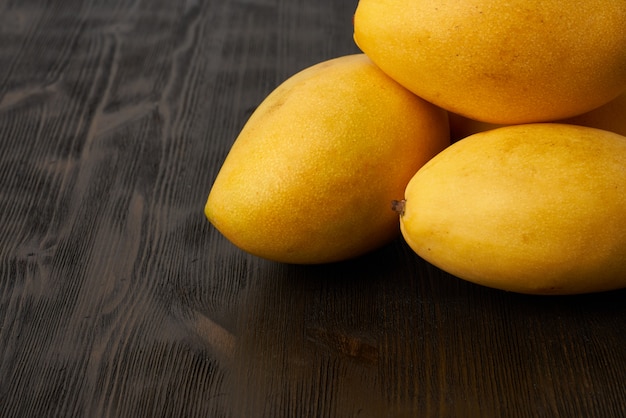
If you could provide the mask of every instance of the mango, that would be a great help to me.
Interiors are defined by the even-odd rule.
[[[224,236],[241,249],[257,256],[276,261],[297,264],[329,263],[359,256],[386,244],[400,235],[398,217],[389,208],[391,200],[402,192],[413,175],[425,162],[449,145],[449,130],[446,112],[416,96],[387,76],[363,54],[353,54],[318,63],[295,74],[280,85],[265,98],[248,120],[234,143],[213,183],[205,207],[206,217]]]
[[[626,136],[626,93],[623,93],[615,99],[604,105],[583,114],[560,121],[564,123],[579,125],[592,127],[609,131]]]
[[[386,73],[419,96],[449,111],[475,120],[497,124],[516,124],[559,120],[590,111],[610,101],[626,90],[626,2],[613,0],[583,0],[575,2],[563,0],[512,0],[504,2],[488,0],[440,1],[414,0],[360,0],[354,16],[354,39],[357,45]]]
[[[586,126],[606,130],[626,136],[626,92],[614,99],[599,107],[588,112],[565,119],[559,120],[554,122]],[[471,119],[453,113],[449,113],[451,141],[456,141],[476,133],[500,127],[505,125],[492,124]]]
[[[455,143],[429,161],[416,173],[407,186],[400,220],[402,233],[409,246],[422,258],[455,276],[477,284],[508,291],[531,294],[575,294],[605,291],[626,287],[626,137],[604,130],[566,124],[541,123],[507,126],[475,134]]]

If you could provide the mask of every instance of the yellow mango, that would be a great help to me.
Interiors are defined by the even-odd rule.
[[[419,96],[449,111],[476,120],[498,124],[513,124],[552,121],[570,117],[592,110],[615,98],[626,89],[626,2],[622,0],[582,0],[574,3],[568,0],[512,0],[508,1],[478,0],[448,1],[360,0],[354,16],[354,38],[357,45],[386,73]]]
[[[385,244],[400,234],[397,217],[389,208],[391,200],[403,191],[413,174],[429,159],[450,144],[447,113],[411,93],[383,73],[364,54],[354,54],[319,63],[292,76],[270,93],[248,120],[233,145],[211,188],[205,207],[206,217],[224,236],[241,249],[266,259],[297,264],[314,264],[338,261],[358,256]]]
[[[595,109],[573,117],[556,121],[554,122],[585,126],[606,130],[626,136],[626,93],[623,93],[615,99]],[[453,113],[449,113],[451,136],[451,141],[456,141],[476,133],[500,127],[505,125],[492,124],[471,119]]]
[[[626,287],[626,141],[626,137],[600,129],[564,124],[546,123],[508,126],[475,134],[453,144],[424,165],[409,182],[405,192],[404,210],[400,218],[402,233],[410,247],[425,260],[462,279],[498,289],[531,294],[573,294],[603,291]]]
[[[592,127],[610,131],[626,136],[626,93],[623,93],[615,99],[598,108],[592,110],[583,114],[566,119],[560,122]]]

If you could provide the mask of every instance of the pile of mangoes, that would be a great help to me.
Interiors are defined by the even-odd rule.
[[[354,40],[363,53],[340,57],[317,64],[292,76],[267,96],[242,129],[213,184],[205,209],[206,218],[230,241],[247,252],[279,262],[305,264],[329,263],[356,257],[389,243],[401,233],[410,247],[423,259],[462,279],[500,289],[531,294],[572,294],[603,291],[626,287],[626,9],[626,1],[586,0],[580,2],[524,0],[472,0],[447,2],[383,0],[361,0],[354,15]]]

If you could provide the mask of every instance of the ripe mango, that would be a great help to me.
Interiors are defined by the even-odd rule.
[[[606,130],[626,136],[626,93],[623,93],[615,99],[597,108],[585,113],[569,118],[556,121],[554,122],[585,126]],[[453,113],[449,113],[451,136],[453,142],[482,131],[498,128],[505,125],[492,124],[471,119]]]
[[[412,0],[360,0],[354,16],[354,41],[386,73],[419,96],[449,111],[476,120],[498,124],[515,124],[558,120],[587,112],[610,101],[626,90],[626,2],[622,0],[583,0],[574,3],[568,0],[512,0],[504,2],[489,0],[441,1]]]
[[[354,54],[319,63],[292,76],[267,96],[245,124],[225,160],[210,191],[205,208],[206,217],[224,236],[241,249],[264,258],[287,263],[310,264],[333,262],[358,256],[387,243],[400,234],[397,216],[388,208],[392,199],[402,193],[413,174],[428,160],[449,145],[448,113],[414,95],[387,76],[363,54]]]
[[[626,93],[623,93],[615,99],[600,107],[580,115],[575,116],[571,118],[560,121],[565,123],[592,127],[606,130],[617,133],[626,137]]]
[[[405,192],[404,211],[400,218],[402,233],[410,247],[425,260],[462,279],[498,289],[531,294],[575,294],[603,291],[626,287],[626,137],[600,129],[564,124],[546,123],[508,126],[475,134],[453,144],[424,165],[409,182]]]

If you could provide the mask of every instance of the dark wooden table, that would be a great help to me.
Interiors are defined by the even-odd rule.
[[[357,2],[329,0],[0,0],[0,417],[514,417],[626,417],[626,291],[569,297],[537,297],[511,294],[466,283],[435,268],[415,256],[401,240],[358,260],[314,267],[284,265],[256,258],[237,250],[207,223],[202,210],[213,179],[240,128],[260,101],[284,79],[310,64],[357,51],[352,39],[352,16]]]

